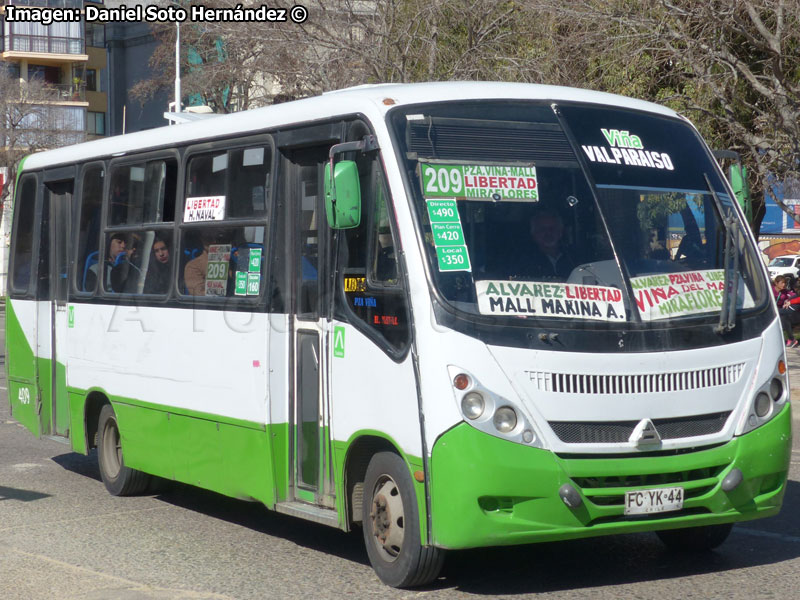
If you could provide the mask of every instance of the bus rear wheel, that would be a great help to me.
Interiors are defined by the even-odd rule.
[[[106,488],[113,495],[117,496],[134,495],[142,492],[148,487],[150,479],[148,475],[144,473],[125,466],[124,461],[119,430],[115,413],[111,405],[107,404],[101,409],[98,421],[98,461],[101,477]]]
[[[728,538],[733,526],[732,522],[727,524],[713,525],[656,531],[657,535],[666,546],[672,550],[694,552],[703,552],[712,550],[722,544]]]
[[[373,456],[367,469],[364,482],[363,529],[366,548],[371,565],[382,582],[392,587],[405,588],[423,585],[434,580],[440,572],[444,557],[444,551],[438,548],[421,546],[419,518],[416,498],[410,473],[403,459],[393,452],[382,452]]]

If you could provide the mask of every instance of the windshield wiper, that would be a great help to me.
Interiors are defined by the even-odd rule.
[[[724,270],[724,285],[719,324],[714,328],[715,332],[722,334],[729,332],[736,326],[736,309],[738,290],[739,252],[738,251],[739,221],[733,209],[726,210],[713,187],[707,174],[703,173],[708,188],[714,200],[725,230],[724,256],[723,260]]]

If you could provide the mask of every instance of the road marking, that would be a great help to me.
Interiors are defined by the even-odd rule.
[[[121,511],[113,513],[105,513],[80,517],[49,521],[42,521],[34,523],[27,523],[8,527],[0,528],[0,533],[10,532],[31,527],[59,525],[68,523],[72,523],[89,520],[108,518],[115,518],[119,515],[125,515],[155,511],[168,510],[169,507],[156,506],[150,508],[138,509],[127,511]]]
[[[46,562],[77,574],[89,574],[122,584],[137,592],[153,592],[157,593],[164,592],[174,594],[173,597],[185,599],[200,598],[204,600],[211,598],[219,600],[233,600],[230,596],[209,592],[200,592],[189,590],[152,586],[128,579],[51,558],[41,554],[32,553],[14,548],[9,548],[10,552],[32,559]]]
[[[751,535],[757,537],[761,537],[779,540],[782,541],[794,543],[800,543],[800,536],[795,536],[787,535],[765,531],[745,528],[736,528],[733,532]]]

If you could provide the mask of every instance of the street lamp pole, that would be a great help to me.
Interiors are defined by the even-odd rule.
[[[180,69],[180,22],[176,22],[176,44],[175,51],[176,55],[175,74],[175,112],[181,113],[181,92]]]

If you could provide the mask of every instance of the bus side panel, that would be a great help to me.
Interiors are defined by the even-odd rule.
[[[128,403],[123,399],[112,402],[118,422],[126,466],[168,479],[174,479],[175,470],[173,448],[173,442],[170,438],[169,420],[170,415],[165,411],[146,408]]]
[[[268,433],[263,430],[237,426],[225,423],[219,423],[218,439],[223,465],[224,483],[229,491],[224,493],[231,496],[243,499],[255,499],[272,508],[276,502],[273,479],[270,475],[269,465],[273,462],[271,454]]]
[[[274,500],[272,462],[267,434],[267,316],[255,313],[114,305],[75,304],[69,343],[69,385],[74,399],[91,390],[101,391],[112,404],[117,415],[126,465],[142,471],[206,488],[234,497],[256,499],[270,505]],[[84,408],[73,407],[73,418],[79,418]]]
[[[36,302],[32,301],[6,299],[6,368],[8,383],[8,394],[12,416],[37,436],[41,435],[40,408],[41,399],[37,391],[36,380],[36,360],[33,349],[35,345],[35,320]],[[43,369],[49,374],[49,360],[48,365]]]
[[[89,449],[96,441],[86,439],[85,404],[87,395],[79,390],[68,389],[69,407],[70,438],[73,451],[84,454],[88,454]]]
[[[383,438],[396,448],[407,462],[411,473],[423,470],[421,432],[416,381],[410,352],[400,364],[396,363],[355,327],[335,321],[334,326],[345,327],[344,344],[336,356],[333,347],[329,348],[331,364],[330,384],[331,390],[333,458],[336,469],[338,511],[343,514],[344,486],[339,484],[344,478],[346,455],[351,444],[363,436]],[[416,488],[422,540],[427,539],[427,515],[424,485],[412,477]]]
[[[210,415],[178,414],[174,409],[143,407],[124,399],[113,402],[119,425],[127,466],[149,473],[245,500],[257,500],[271,507],[274,502],[272,482],[269,475],[270,453],[267,435],[264,429],[255,424],[228,422]]]
[[[287,501],[289,497],[289,445],[290,441],[289,430],[289,412],[288,403],[290,386],[289,382],[290,376],[289,368],[282,365],[289,365],[291,337],[287,332],[291,331],[289,316],[285,314],[269,314],[268,354],[270,363],[268,416],[269,426],[269,438],[271,445],[273,486],[275,502]]]

